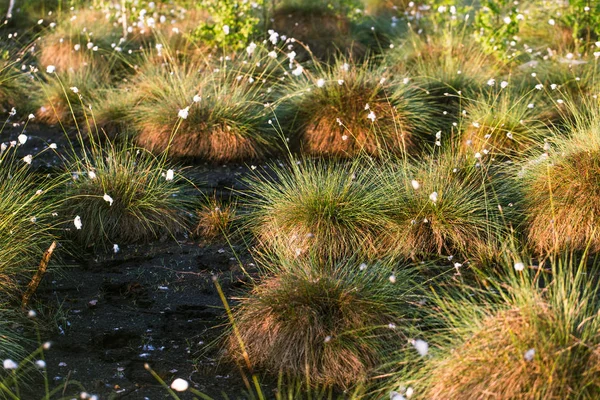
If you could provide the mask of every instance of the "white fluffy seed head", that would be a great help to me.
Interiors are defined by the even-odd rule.
[[[189,387],[189,383],[185,380],[180,378],[177,378],[172,382],[171,387],[174,390],[178,392],[182,392],[186,391]]]

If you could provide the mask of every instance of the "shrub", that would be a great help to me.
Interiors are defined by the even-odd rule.
[[[94,246],[112,248],[114,244],[125,244],[148,241],[159,238],[163,235],[174,235],[179,232],[185,232],[189,201],[184,190],[186,180],[180,175],[168,168],[163,156],[156,157],[146,151],[126,143],[117,145],[109,143],[104,149],[95,144],[84,158],[74,157],[67,167],[66,175],[73,178],[66,190],[62,204],[62,214],[74,219],[78,218],[82,225],[80,229],[70,223],[70,229],[75,240],[85,246]]]
[[[235,327],[239,335],[231,334],[228,339],[228,349],[234,359],[242,361],[241,341],[252,366],[266,369],[275,374],[280,373],[303,378],[311,385],[333,385],[344,388],[364,384],[377,365],[394,349],[404,346],[407,342],[407,337],[412,333],[410,321],[416,309],[411,303],[418,289],[409,269],[396,271],[397,283],[390,283],[389,278],[394,271],[390,265],[378,263],[362,267],[352,260],[330,265],[324,269],[320,261],[283,259],[279,261],[270,260],[266,267],[277,271],[274,275],[266,277],[252,288],[251,292],[240,300],[240,304],[234,310]]]
[[[548,399],[596,398],[600,393],[600,370],[598,366],[600,354],[600,323],[598,312],[597,280],[586,273],[586,261],[565,258],[555,259],[550,264],[551,276],[536,270],[519,272],[504,280],[491,280],[493,291],[464,290],[461,294],[441,293],[436,303],[438,315],[445,323],[436,335],[431,335],[434,350],[431,359],[427,360],[421,373],[423,398],[431,399],[464,398],[482,399],[492,398],[515,399],[523,398]],[[594,270],[599,266],[594,262]]]
[[[381,70],[375,69],[366,64],[360,65],[349,64],[342,59],[332,66],[320,66],[315,73],[294,81],[285,88],[288,92],[287,97],[279,108],[278,115],[283,121],[294,121],[293,130],[297,136],[303,150],[310,154],[349,157],[364,153],[374,156],[379,156],[389,152],[398,154],[414,151],[422,147],[425,137],[437,127],[433,114],[435,110],[427,101],[424,93],[411,85],[393,81]]]
[[[502,192],[496,194],[492,178],[494,173],[490,167],[475,160],[449,154],[444,154],[437,158],[432,157],[404,165],[394,165],[387,167],[379,179],[382,183],[379,196],[386,198],[390,205],[392,218],[397,236],[395,241],[398,254],[407,257],[428,257],[434,255],[461,255],[473,262],[492,260],[501,246],[505,222],[498,208],[510,194]]]
[[[168,66],[150,65],[145,72],[138,75],[132,87],[140,101],[131,111],[130,116],[139,132],[136,140],[141,145],[153,151],[162,151],[168,149],[171,156],[196,158],[217,162],[248,160],[262,157],[276,150],[279,142],[277,132],[268,122],[273,113],[270,107],[265,107],[265,103],[269,101],[267,88],[261,83],[264,77],[258,70],[240,75],[229,65],[224,65],[212,71],[193,65],[182,66],[174,64]],[[185,119],[178,117],[178,110],[184,110],[187,114]]]
[[[330,165],[306,160],[298,164],[293,164],[288,168],[276,168],[272,176],[259,174],[251,181],[247,201],[249,209],[248,220],[249,227],[261,242],[268,246],[281,247],[289,256],[294,257],[303,254],[313,254],[323,259],[339,259],[355,255],[368,259],[372,259],[386,252],[392,241],[391,229],[392,225],[386,213],[386,203],[377,190],[377,184],[372,180],[373,170],[369,167],[358,169],[360,161],[353,165],[334,164]]]
[[[600,118],[597,101],[587,101],[583,112],[579,112],[576,105],[569,106],[576,120],[571,126],[569,138],[558,136],[547,152],[528,163],[520,174],[521,178],[520,182],[524,195],[529,243],[539,252],[559,251],[564,249],[583,250],[589,247],[594,252],[600,251],[600,228],[598,217],[600,210],[596,201],[592,200],[600,196]]]
[[[506,87],[506,89],[481,95],[467,106],[460,147],[471,155],[478,153],[482,156],[489,154],[496,156],[518,156],[526,154],[528,150],[543,143],[543,138],[549,134],[539,110],[541,97],[531,93],[523,95]],[[494,85],[501,85],[500,81]]]

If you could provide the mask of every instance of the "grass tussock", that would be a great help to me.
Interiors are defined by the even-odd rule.
[[[565,258],[552,260],[551,277],[536,271],[513,274],[507,283],[498,285],[495,300],[482,294],[456,296],[450,301],[440,298],[440,316],[446,321],[448,330],[442,330],[440,346],[426,368],[428,386],[422,398],[435,399],[460,398],[485,399],[497,398],[510,399],[545,399],[596,398],[600,393],[600,342],[596,275],[586,273],[586,262]],[[593,271],[597,271],[597,263],[593,263]]]
[[[214,241],[218,239],[228,238],[232,233],[236,223],[239,219],[236,209],[236,203],[232,202],[226,203],[217,199],[216,197],[212,197],[196,211],[196,216],[198,220],[194,233],[198,237],[208,241]]]
[[[104,148],[97,147],[83,159],[74,159],[69,166],[67,174],[72,180],[66,187],[65,198],[62,205],[62,213],[75,221],[68,224],[74,239],[86,247],[91,246],[110,248],[115,244],[125,244],[148,241],[187,230],[187,202],[184,188],[187,181],[179,174],[170,169],[162,158],[158,158],[144,150],[126,143],[118,145],[109,144]],[[82,226],[77,228],[77,216]]]
[[[38,122],[51,125],[61,124],[65,127],[77,127],[82,130],[91,130],[95,125],[93,118],[93,105],[102,91],[108,86],[109,78],[109,71],[101,67],[93,68],[89,66],[75,71],[57,71],[44,74],[38,78],[42,80],[42,97],[38,99],[39,105],[35,114]]]
[[[507,89],[500,89],[500,92],[483,94],[471,102],[466,108],[467,112],[460,146],[463,151],[470,155],[478,154],[482,157],[488,154],[496,156],[519,156],[528,153],[533,147],[542,145],[544,139],[550,132],[541,118],[540,111],[538,110],[540,97],[535,94],[523,94]],[[503,83],[495,83],[500,86]]]
[[[355,166],[342,164],[332,165],[305,160],[288,168],[279,168],[274,171],[274,178],[266,174],[253,179],[247,201],[249,208],[248,225],[262,243],[286,249],[289,256],[296,257],[305,254],[315,254],[324,259],[339,259],[355,255],[373,258],[384,253],[393,240],[390,232],[394,230],[390,219],[386,214],[386,203],[378,191],[369,168],[360,169]]]
[[[394,349],[405,345],[410,331],[408,321],[412,312],[411,300],[416,290],[410,272],[404,270],[399,272],[397,283],[392,284],[388,279],[393,270],[387,265],[377,263],[361,268],[352,260],[333,265],[324,270],[318,261],[283,259],[279,264],[266,267],[279,270],[276,275],[266,277],[254,287],[233,312],[238,335],[232,334],[229,338],[228,346],[231,356],[241,361],[240,341],[253,367],[265,368],[274,373],[282,373],[303,378],[312,385],[322,385],[348,388],[363,384],[373,371],[375,366]]]
[[[180,66],[173,64],[168,66],[158,65],[150,65],[145,71],[137,76],[132,89],[139,101],[129,114],[138,133],[136,141],[140,145],[153,151],[162,151],[168,149],[170,156],[200,159],[216,162],[238,161],[261,158],[277,149],[279,140],[276,130],[268,122],[272,115],[272,109],[264,104],[268,102],[267,91],[262,82],[263,77],[260,72],[249,73],[238,75],[233,68],[208,69],[204,66],[192,65]],[[178,116],[178,110],[185,110],[186,118]]]
[[[289,98],[280,106],[278,115],[283,115],[285,120],[294,121],[292,130],[296,133],[302,150],[309,154],[342,157],[353,157],[362,153],[374,156],[380,156],[388,152],[399,154],[416,151],[436,126],[431,117],[434,111],[426,99],[426,94],[407,82],[392,80],[384,71],[365,64],[357,65],[340,58],[333,66],[322,66],[305,78],[297,80],[286,87]]]
[[[34,84],[33,80],[17,68],[19,64],[9,60],[4,60],[0,58],[0,111],[5,112],[9,112],[14,106],[21,115],[30,111],[29,100],[28,95]]]
[[[438,157],[431,157],[408,164],[390,167],[380,178],[383,183],[379,193],[391,204],[391,215],[397,231],[396,252],[407,257],[425,257],[433,255],[461,255],[472,261],[483,261],[492,259],[501,246],[505,223],[498,207],[502,198],[495,191],[490,169],[476,160],[447,154]]]
[[[489,56],[476,42],[461,31],[448,30],[430,35],[423,35],[413,31],[409,32],[402,44],[397,46],[386,55],[386,64],[390,65],[393,70],[411,77],[415,82],[430,94],[430,98],[437,104],[441,112],[446,112],[445,118],[451,120],[456,118],[462,109],[485,85],[488,80],[498,76],[504,67],[501,63]]]
[[[55,180],[38,177],[31,173],[29,165],[16,157],[16,151],[14,147],[10,147],[0,154],[0,299],[17,289],[17,279],[28,280],[36,269],[43,254],[55,238],[55,233],[53,226],[57,223],[51,214],[56,211],[56,206],[51,201],[53,193],[59,183]]]
[[[576,250],[583,250],[587,248],[595,252],[600,251],[600,227],[598,219],[600,212],[597,201],[592,200],[600,196],[600,115],[594,105],[595,101],[589,101],[587,112],[579,114],[578,119],[571,127],[569,137],[558,137],[554,142],[546,144],[547,152],[528,162],[520,174],[526,209],[528,239],[532,247],[542,253],[569,249]]]

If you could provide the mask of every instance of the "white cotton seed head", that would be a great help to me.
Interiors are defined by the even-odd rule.
[[[514,269],[517,271],[523,271],[525,267],[524,263],[522,262],[516,262],[514,265]]]
[[[415,340],[412,340],[411,343],[415,348],[421,357],[425,357],[428,354],[429,346],[427,342],[423,340],[419,339]]]
[[[74,220],[74,225],[77,230],[81,230],[82,228],[82,222],[80,216],[76,216]]]
[[[390,394],[390,400],[406,400],[404,396],[403,396],[399,393],[395,391],[391,391]]]
[[[524,353],[524,359],[529,362],[533,360],[535,355],[535,349],[532,348],[528,350]]]
[[[438,200],[438,194],[437,192],[433,192],[429,195],[429,199],[434,203],[436,203]]]
[[[177,378],[172,382],[171,387],[174,390],[178,392],[182,392],[186,391],[189,387],[189,383],[185,380],[180,378]]]

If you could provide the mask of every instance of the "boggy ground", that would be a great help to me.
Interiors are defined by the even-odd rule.
[[[43,310],[40,317],[52,320],[52,329],[42,331],[42,340],[52,342],[51,350],[46,353],[47,368],[52,388],[76,380],[90,393],[97,394],[102,398],[153,399],[170,397],[168,393],[144,367],[147,362],[168,384],[176,377],[182,377],[206,394],[219,398],[225,394],[232,398],[243,396],[245,388],[239,370],[234,365],[221,362],[220,337],[227,327],[227,317],[212,278],[216,276],[227,297],[240,293],[248,279],[242,269],[251,274],[257,272],[245,245],[231,245],[226,241],[211,243],[185,237],[175,239],[165,237],[153,244],[121,246],[118,253],[91,252],[70,257],[62,255],[68,267],[48,272],[34,299],[35,309]],[[241,180],[251,172],[250,166],[232,165],[205,165],[187,169],[186,175],[196,183],[202,193],[228,198],[245,186]],[[51,143],[57,143],[59,149],[70,146],[61,128],[31,126],[26,133],[30,139],[19,150],[21,154],[37,153]],[[39,171],[52,171],[60,168],[61,162],[56,152],[48,151],[35,158],[32,166]],[[24,399],[39,399],[43,394],[43,381],[36,379],[23,395]],[[6,131],[10,140],[14,140],[23,127],[15,127]],[[75,395],[80,391],[70,386],[65,393]]]
[[[204,244],[186,240],[177,243],[159,243],[148,245],[128,246],[115,255],[103,256],[90,256],[89,260],[46,276],[44,285],[38,291],[37,300],[52,307],[58,305],[57,332],[44,337],[54,344],[47,354],[48,373],[56,385],[70,379],[78,381],[90,392],[105,398],[164,398],[168,394],[143,367],[148,362],[162,378],[169,382],[175,377],[184,377],[205,393],[218,397],[222,391],[233,397],[241,395],[244,387],[239,374],[233,366],[219,363],[220,351],[218,341],[226,323],[225,314],[212,277],[216,276],[227,294],[233,294],[242,287],[245,279],[233,249],[223,244]],[[252,270],[247,254],[238,254],[247,269]]]

